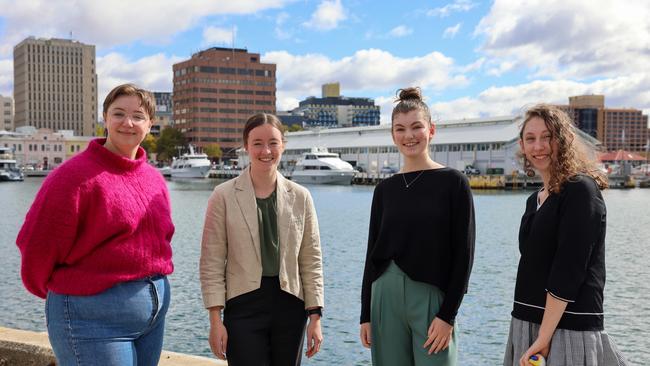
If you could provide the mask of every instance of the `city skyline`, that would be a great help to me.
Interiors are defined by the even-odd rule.
[[[381,3],[359,0],[292,1],[288,0],[227,1],[143,1],[133,4],[123,1],[92,2],[68,0],[0,1],[0,94],[11,97],[13,89],[13,47],[27,37],[73,39],[96,46],[99,101],[114,86],[123,82],[133,82],[152,91],[172,91],[172,65],[210,47],[236,47],[260,54],[262,62],[277,63],[277,110],[293,109],[306,97],[320,95],[321,84],[340,81],[342,96],[373,98],[382,108],[382,123],[386,123],[396,88],[420,85],[436,118],[453,119],[493,116],[517,113],[529,105],[538,102],[566,104],[569,95],[604,94],[607,108],[640,108],[646,115],[650,111],[649,72],[645,67],[650,58],[646,50],[650,41],[650,3],[638,0],[622,3],[613,1],[530,1],[525,3],[502,1],[412,1],[407,9],[399,2]]]

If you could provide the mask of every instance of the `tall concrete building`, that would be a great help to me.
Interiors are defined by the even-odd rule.
[[[650,132],[648,128],[648,116],[643,114],[641,110],[630,108],[605,108],[605,95],[585,95],[569,97],[569,104],[560,106],[573,118],[574,122],[578,128],[601,141],[606,150],[611,151],[622,149],[632,151],[646,151]]]
[[[10,131],[14,131],[14,103],[13,98],[0,95],[0,130]]]
[[[194,54],[189,59],[173,65],[173,87],[174,126],[183,132],[190,143],[201,148],[211,144],[219,144],[226,159],[236,157],[236,149],[242,145],[241,137],[245,121],[253,114],[262,112],[275,113],[276,95],[276,64],[260,63],[260,54],[250,53],[245,49],[213,47]]]
[[[14,47],[14,73],[15,127],[30,126],[55,130],[72,130],[76,135],[91,136],[95,135],[95,125],[97,121],[97,80],[95,60],[95,46],[81,43],[77,41],[58,39],[37,39],[31,36]]]

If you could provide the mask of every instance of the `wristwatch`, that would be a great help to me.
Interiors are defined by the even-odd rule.
[[[318,308],[314,308],[306,310],[307,315],[308,317],[311,315],[317,314],[318,315],[322,318],[322,308],[320,307],[316,307]]]

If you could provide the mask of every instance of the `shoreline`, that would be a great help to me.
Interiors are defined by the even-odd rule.
[[[0,364],[15,365],[41,365],[53,366],[57,364],[49,342],[48,336],[46,332],[38,332],[2,327],[0,325]],[[163,350],[158,366],[227,366],[227,362],[219,360],[173,352]]]

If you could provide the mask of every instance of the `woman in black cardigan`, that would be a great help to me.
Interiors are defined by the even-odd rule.
[[[607,187],[607,178],[587,157],[576,137],[575,127],[567,114],[558,108],[550,105],[538,105],[527,111],[519,139],[524,166],[529,176],[539,173],[543,181],[543,187],[528,198],[519,233],[519,247],[521,255],[518,269],[510,332],[503,365],[533,365],[529,361],[531,356],[539,354],[547,358],[549,366],[614,365],[626,365],[625,361],[612,340],[603,330],[603,291],[605,283],[605,246],[606,208],[600,190]]]

